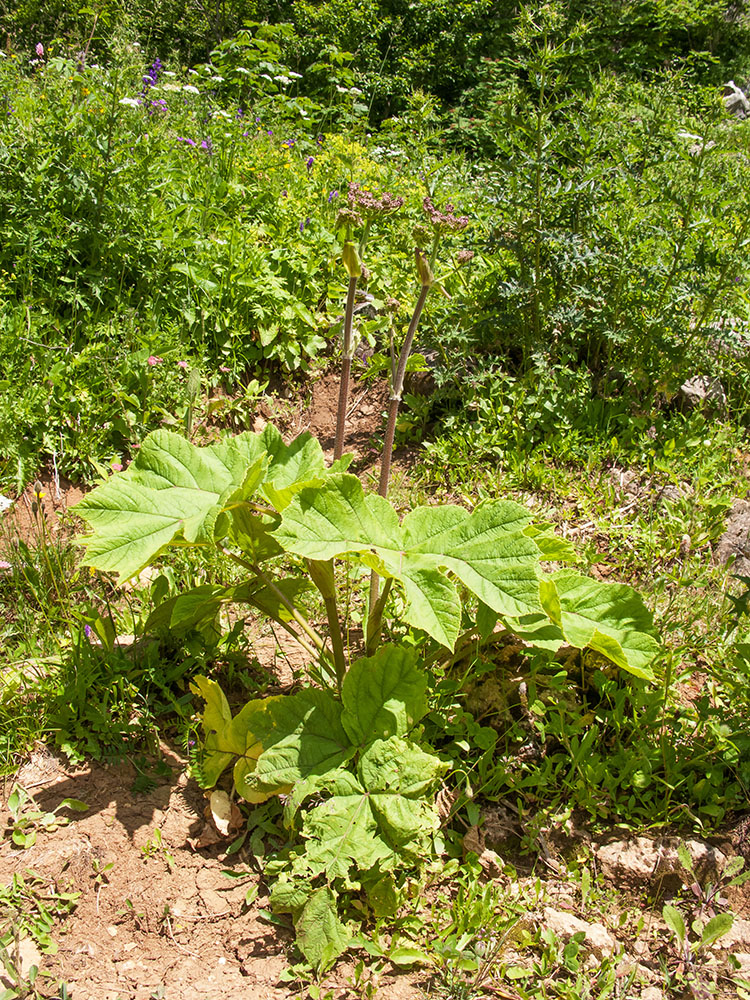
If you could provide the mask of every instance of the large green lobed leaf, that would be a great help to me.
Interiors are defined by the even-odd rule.
[[[269,426],[259,435],[248,433],[199,449],[178,434],[160,429],[147,437],[132,465],[89,493],[74,509],[93,529],[84,540],[86,564],[128,578],[139,572],[173,541],[206,545],[229,530],[233,510],[246,510],[243,505],[258,493],[278,512],[283,509],[299,489],[322,483],[328,473],[320,444],[309,434],[301,435],[287,447],[276,429]]]
[[[376,738],[387,738],[394,735],[405,736],[427,712],[427,679],[425,673],[417,667],[418,656],[413,649],[390,644],[381,647],[373,657],[359,659],[352,664],[342,684],[342,700],[344,708],[341,722],[353,744],[364,746]]]
[[[312,559],[323,560],[354,553],[368,566],[402,583],[407,599],[405,618],[408,623],[422,629],[442,644],[453,649],[460,630],[462,606],[458,589],[446,572],[451,573],[493,610],[503,615],[517,616],[542,612],[539,585],[539,547],[524,533],[531,518],[522,506],[506,501],[487,503],[471,513],[456,506],[422,507],[414,510],[399,524],[397,513],[386,500],[377,495],[365,494],[358,478],[348,475],[331,476],[319,489],[302,489],[283,513],[281,525],[273,535],[287,551]]]
[[[269,794],[275,791],[284,790],[300,781],[333,771],[352,757],[355,752],[341,722],[341,705],[327,692],[309,688],[295,694],[268,701],[248,717],[247,724],[255,742],[262,745],[263,751],[254,770],[245,779],[245,789]]]
[[[563,570],[551,575],[557,589],[560,607],[559,623],[566,642],[580,648],[588,647],[602,654],[622,669],[644,679],[654,679],[650,664],[659,650],[651,614],[636,591],[627,585],[614,583],[603,583],[569,570]]]
[[[429,839],[438,830],[439,822],[434,806],[426,795],[449,766],[438,758],[423,751],[414,744],[395,736],[387,740],[376,740],[362,754],[355,774],[345,770],[332,775],[327,787],[329,798],[306,813],[303,824],[307,859],[313,870],[327,873],[328,877],[347,877],[352,866],[360,873],[377,867],[383,871],[393,869],[406,858],[416,858],[429,854]]]

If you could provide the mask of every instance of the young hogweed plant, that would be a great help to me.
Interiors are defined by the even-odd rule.
[[[217,682],[197,676],[192,689],[205,700],[200,781],[211,788],[230,765],[237,794],[252,804],[281,796],[289,844],[265,869],[275,879],[271,899],[275,910],[292,914],[299,946],[310,965],[326,969],[351,941],[343,904],[356,894],[358,910],[384,917],[398,908],[400,887],[442,846],[434,794],[448,766],[424,740],[419,723],[431,707],[427,667],[439,671],[464,644],[486,642],[499,630],[521,636],[531,645],[554,650],[564,645],[590,649],[636,677],[651,678],[650,664],[658,648],[650,614],[631,587],[594,581],[568,569],[545,573],[542,560],[570,561],[575,553],[544,524],[534,524],[526,508],[507,500],[484,502],[471,512],[456,505],[417,507],[401,518],[386,497],[393,433],[406,363],[429,290],[436,284],[432,271],[442,236],[467,226],[449,207],[441,214],[427,198],[429,254],[416,253],[420,290],[397,363],[394,357],[389,418],[379,492],[369,492],[346,470],[350,460],[337,440],[343,434],[348,366],[344,363],[335,460],[328,467],[319,442],[306,432],[287,445],[273,426],[198,448],[177,434],[161,429],[147,436],[131,465],[88,494],[76,509],[93,528],[85,540],[87,564],[127,580],[172,546],[214,548],[243,572],[240,582],[229,585],[203,584],[165,600],[153,612],[146,628],[213,629],[222,608],[238,604],[284,628],[308,654],[311,683],[292,694],[251,700],[234,716]],[[351,360],[353,296],[361,271],[360,257],[376,213],[395,211],[398,199],[366,197],[352,188],[343,257],[350,278],[344,334],[344,359]],[[369,572],[386,583],[370,604],[364,651],[345,639],[351,582]],[[408,636],[403,642],[382,642],[381,631]],[[364,226],[357,250],[351,238],[353,225]]]

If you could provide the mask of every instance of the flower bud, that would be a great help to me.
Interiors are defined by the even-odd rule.
[[[434,276],[426,257],[419,249],[415,249],[415,256],[419,277],[423,287],[430,287],[434,281]]]
[[[357,250],[352,242],[347,242],[344,246],[342,254],[342,259],[350,278],[359,278],[361,274],[362,268]]]

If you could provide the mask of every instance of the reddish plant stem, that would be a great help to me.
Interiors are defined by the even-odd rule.
[[[407,364],[414,338],[430,288],[430,284],[422,284],[420,292],[400,355],[397,370],[392,383],[387,424],[382,455],[378,494],[386,498],[389,483],[397,417],[400,404]],[[373,570],[371,574],[369,600],[369,615],[373,614],[378,597],[379,583],[379,576]]]
[[[343,354],[340,388],[337,413],[337,425],[334,452],[334,460],[340,459],[343,453],[346,415],[347,411],[352,361],[352,329],[357,277],[350,277],[349,282],[344,323]]]
[[[388,419],[382,455],[379,488],[379,495],[386,498],[390,476],[392,453],[395,434],[396,424],[408,359],[410,355],[414,337],[416,332],[430,287],[423,283],[400,355],[397,369],[391,390],[389,405]]]

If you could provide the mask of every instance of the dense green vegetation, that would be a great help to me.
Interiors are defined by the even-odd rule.
[[[84,572],[68,540],[44,519],[36,484],[32,528],[21,537],[0,521],[0,635],[6,651],[0,695],[0,766],[9,773],[37,739],[56,742],[72,760],[129,753],[144,764],[159,730],[195,744],[199,693],[207,700],[204,752],[192,750],[194,774],[213,777],[210,715],[232,725],[218,680],[235,704],[264,696],[266,673],[243,670],[253,646],[230,605],[242,600],[286,628],[296,613],[333,627],[328,595],[339,586],[344,631],[365,627],[371,669],[387,670],[369,645],[375,630],[407,663],[397,684],[410,725],[363,736],[353,687],[364,660],[318,650],[312,686],[291,696],[344,710],[342,754],[325,773],[343,798],[373,778],[362,761],[418,731],[408,751],[427,768],[419,829],[380,832],[333,883],[312,887],[329,857],[283,854],[276,860],[277,903],[302,926],[323,917],[333,929],[325,941],[301,942],[310,965],[325,967],[346,944],[339,918],[360,889],[379,917],[375,878],[363,859],[385,841],[403,890],[440,825],[425,797],[444,771],[455,795],[440,845],[460,856],[460,827],[477,825],[476,801],[512,798],[534,848],[536,831],[583,815],[589,824],[716,829],[746,806],[750,777],[747,593],[709,558],[733,501],[747,492],[748,368],[749,124],[726,113],[720,84],[747,71],[748,18],[741,4],[644,1],[517,4],[503,2],[227,3],[212,10],[186,3],[108,4],[73,12],[66,3],[0,2],[0,172],[0,491],[15,499],[45,470],[100,488],[80,508],[98,532]],[[383,498],[362,499],[356,479],[328,472],[313,443],[289,455],[271,433],[201,450],[194,447],[251,425],[255,403],[282,379],[296,391],[340,360],[344,306],[355,275],[372,308],[355,325],[355,375],[375,379],[418,325],[415,349],[429,359],[435,392],[404,396],[396,442],[420,445],[424,471],[390,490],[398,510],[458,498],[487,519],[510,497],[583,538],[577,552],[533,523],[513,536],[514,573],[540,575],[539,558],[577,562],[516,612],[462,571],[449,551],[414,549],[412,570],[402,570],[411,537]],[[149,548],[127,518],[165,514],[150,492],[168,453],[193,470],[220,461],[227,478],[187,511],[177,475],[172,527]],[[243,770],[239,786],[264,798],[294,786],[290,819],[316,844],[315,809],[299,805],[321,790],[295,761],[286,780],[267,779]],[[286,573],[311,573],[320,596],[295,583],[280,605],[249,591],[243,573],[273,557]],[[336,551],[311,544],[311,518],[348,504],[373,533],[359,537],[348,521]],[[694,375],[722,383],[717,404],[684,412],[679,387]],[[649,614],[628,587],[610,604],[590,595],[616,592],[586,576],[591,566],[641,590],[664,642],[657,652]],[[256,706],[230,749],[242,756],[251,734],[293,724]],[[381,606],[351,596],[372,570],[390,577]],[[590,636],[570,624],[580,613],[578,587],[597,608]],[[155,567],[124,598],[110,573],[134,574]],[[684,697],[698,664],[706,680],[699,696]],[[389,517],[397,542],[373,539]],[[254,520],[233,521],[241,504],[253,504]],[[115,638],[150,636],[126,651]],[[457,507],[437,507],[431,515],[458,518]],[[635,484],[632,501],[612,468]]]

